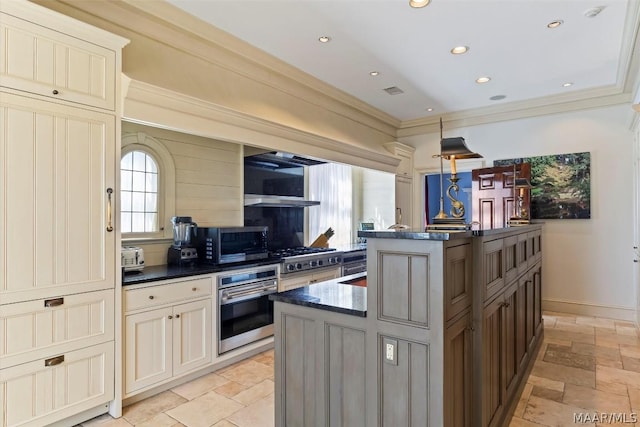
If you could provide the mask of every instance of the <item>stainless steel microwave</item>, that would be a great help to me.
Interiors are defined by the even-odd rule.
[[[196,246],[200,262],[207,264],[223,264],[259,260],[268,258],[268,227],[264,226],[249,226],[247,227],[198,227],[196,237]]]

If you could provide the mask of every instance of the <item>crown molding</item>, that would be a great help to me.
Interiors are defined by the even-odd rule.
[[[62,8],[68,13],[80,12],[91,16],[94,25],[100,25],[100,21],[105,21],[118,27],[126,32],[133,32],[149,38],[210,63],[317,106],[391,136],[395,136],[395,131],[400,124],[400,120],[324,82],[205,22],[164,1],[128,0],[112,1],[61,0],[54,2],[50,0],[34,0],[55,9]]]
[[[129,80],[127,93],[124,101],[123,120],[130,121],[233,143],[244,144],[271,149],[276,148],[317,158],[395,173],[400,160],[390,154],[375,151],[346,142],[328,138],[257,117],[203,100],[146,83],[129,79],[125,75],[122,80]]]
[[[450,113],[442,115],[442,120],[451,126],[448,127],[465,127],[553,114],[631,103],[631,93],[621,93],[619,88],[602,88],[589,91],[582,91],[579,99],[576,95],[568,95],[554,96],[502,104],[495,107],[468,110]],[[435,132],[439,130],[439,117],[425,118],[402,122],[398,130],[397,137],[399,138]]]

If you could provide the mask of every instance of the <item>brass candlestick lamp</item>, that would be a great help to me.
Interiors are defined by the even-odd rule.
[[[482,158],[483,156],[477,153],[472,152],[466,145],[464,138],[460,137],[448,138],[442,138],[442,119],[440,119],[440,154],[433,155],[433,158],[440,157],[440,211],[433,219],[433,223],[426,226],[427,231],[446,230],[466,230],[471,228],[470,224],[465,223],[464,216],[465,212],[464,203],[458,199],[459,186],[458,185],[459,177],[457,176],[456,159]],[[449,180],[451,184],[447,187],[446,192],[448,198],[451,202],[450,217],[444,212],[443,181],[443,159],[449,160],[451,167],[451,174]]]
[[[509,223],[510,226],[526,225],[530,223],[529,210],[524,204],[525,192],[530,190],[533,187],[527,178],[514,178],[514,191],[518,192],[515,198],[514,215],[510,218]]]

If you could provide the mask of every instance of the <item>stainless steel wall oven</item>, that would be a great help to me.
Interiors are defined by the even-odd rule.
[[[241,346],[269,336],[273,335],[273,302],[269,300],[269,295],[278,291],[278,267],[272,265],[239,272],[219,275],[217,280],[218,296],[218,355]]]

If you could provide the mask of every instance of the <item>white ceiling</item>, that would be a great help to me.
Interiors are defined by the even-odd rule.
[[[168,0],[174,5],[361,100],[403,121],[495,106],[499,104],[541,98],[571,100],[619,93],[630,84],[628,78],[638,25],[638,0],[431,0],[431,4],[421,9],[410,8],[407,0]],[[469,52],[463,55],[452,55],[449,49],[459,45],[469,46]],[[600,14],[593,18],[585,17],[585,10],[604,5]],[[398,95],[388,95],[383,89],[394,86],[405,92]],[[554,30],[546,27],[550,21],[562,19],[565,23]],[[484,85],[474,82],[480,76],[490,76],[492,80]],[[331,37],[331,42],[323,44],[317,41],[323,34]],[[488,99],[496,95],[506,95],[505,99],[497,101]],[[376,78],[368,74],[374,70],[380,73]],[[562,87],[565,82],[574,83],[569,87]]]

